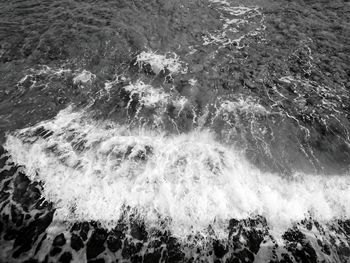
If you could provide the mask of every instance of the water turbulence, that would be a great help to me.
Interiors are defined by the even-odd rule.
[[[53,120],[43,122],[9,136],[5,145],[15,162],[25,165],[26,174],[32,179],[43,182],[43,195],[56,204],[56,219],[66,221],[92,220],[101,221],[107,227],[114,227],[125,206],[135,207],[149,225],[160,224],[166,218],[170,218],[169,226],[172,233],[179,237],[185,237],[193,232],[205,232],[209,225],[218,232],[231,218],[242,219],[257,215],[265,216],[272,229],[280,231],[279,226],[286,227],[292,222],[311,216],[317,220],[328,220],[350,216],[350,210],[346,204],[350,201],[350,194],[348,190],[350,179],[345,176],[322,176],[302,174],[294,174],[284,177],[277,174],[262,172],[247,161],[241,153],[232,147],[226,146],[215,140],[214,136],[209,130],[195,129],[187,134],[167,135],[164,131],[133,128],[109,122],[97,122],[90,119],[87,113],[66,109],[58,114]],[[226,233],[219,233],[219,237],[224,238]]]
[[[80,57],[61,59],[47,66],[39,63],[25,67],[16,78],[11,75],[11,66],[7,66],[8,79],[16,79],[13,91],[4,91],[3,105],[14,105],[13,111],[0,107],[0,128],[7,126],[0,158],[0,210],[2,218],[0,222],[0,257],[10,262],[33,260],[40,262],[113,262],[120,260],[124,262],[346,262],[350,254],[350,176],[350,148],[349,89],[342,76],[336,81],[318,64],[322,59],[311,36],[299,34],[292,47],[287,47],[281,42],[285,34],[282,19],[272,12],[279,4],[262,1],[258,7],[254,1],[213,0],[209,1],[178,1],[177,5],[165,1],[125,3],[118,1],[102,7],[104,16],[130,17],[130,11],[149,14],[143,28],[140,21],[126,20],[117,24],[101,24],[105,18],[97,11],[88,19],[79,18],[80,31],[93,35],[100,46],[93,44],[90,55],[88,46]],[[90,33],[100,26],[109,37],[105,39],[102,33]],[[33,63],[39,51],[35,50],[30,57]],[[80,8],[89,10],[90,4],[84,3]],[[72,48],[71,54],[79,53],[79,49]],[[12,56],[4,51],[1,56]]]

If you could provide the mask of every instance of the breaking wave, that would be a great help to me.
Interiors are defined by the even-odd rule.
[[[56,204],[56,219],[68,221],[73,220],[97,220],[109,227],[114,227],[126,206],[136,208],[148,226],[164,224],[164,219],[169,219],[167,225],[176,236],[184,237],[193,232],[206,232],[209,224],[221,238],[225,236],[224,226],[230,218],[241,219],[256,215],[265,216],[272,229],[284,228],[294,222],[310,216],[318,220],[328,220],[350,216],[350,208],[346,205],[350,200],[349,186],[350,178],[343,176],[320,176],[297,173],[289,176],[263,172],[248,162],[240,151],[232,147],[221,144],[210,130],[196,129],[186,134],[172,135],[160,130],[137,129],[107,121],[95,121],[87,111],[75,111],[70,107],[58,113],[55,118],[21,130],[9,135],[5,146],[16,162],[24,165],[26,174],[33,180],[43,182],[44,196]]]

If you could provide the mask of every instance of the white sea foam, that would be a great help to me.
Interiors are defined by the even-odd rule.
[[[146,52],[145,51],[140,53],[137,57],[137,64],[141,67],[145,65],[150,65],[152,70],[155,74],[159,74],[162,71],[167,70],[172,74],[181,73],[183,74],[187,72],[187,68],[185,64],[181,62],[177,54],[173,53],[169,53],[164,55],[162,55],[152,51]]]
[[[219,11],[220,15],[220,19],[223,24],[222,28],[213,32],[209,32],[203,36],[204,43],[203,44],[204,46],[214,44],[223,47],[234,45],[238,48],[242,48],[241,41],[245,38],[249,36],[255,36],[259,34],[265,30],[264,20],[264,16],[259,7],[255,6],[250,7],[244,6],[236,6],[232,1],[222,0],[210,0],[211,7]],[[246,24],[254,25],[256,26],[250,26],[253,28],[248,30],[241,30]]]
[[[241,97],[234,101],[230,100],[224,100],[220,102],[219,112],[223,112],[221,111],[228,112],[242,112],[258,114],[266,115],[269,114],[269,111],[255,100],[253,98],[249,97],[245,98]]]
[[[110,226],[120,217],[122,206],[127,205],[138,208],[148,224],[157,224],[159,216],[171,219],[170,228],[177,236],[185,236],[193,231],[203,231],[210,223],[217,231],[226,229],[222,226],[231,218],[241,219],[257,214],[265,216],[272,228],[284,227],[293,221],[302,219],[310,214],[319,221],[350,216],[350,190],[350,178],[339,176],[318,176],[299,174],[286,178],[276,174],[262,172],[250,164],[239,151],[219,143],[209,130],[195,130],[187,134],[167,135],[161,131],[139,130],[130,130],[128,127],[109,122],[99,122],[92,120],[87,112],[74,112],[69,108],[62,111],[53,119],[8,135],[5,145],[17,163],[25,165],[27,175],[33,180],[43,181],[44,195],[55,203],[57,208],[56,220],[98,220]],[[54,133],[50,136],[40,137],[35,131],[41,126]]]
[[[85,69],[81,71],[81,70],[72,71],[71,69],[67,68],[53,68],[46,65],[42,65],[39,69],[30,69],[28,70],[28,74],[23,77],[17,84],[17,86],[23,85],[26,81],[30,81],[31,83],[31,87],[29,88],[36,86],[37,82],[36,76],[41,76],[42,78],[43,76],[46,81],[46,85],[53,79],[65,77],[65,74],[72,74],[73,76],[73,80],[74,84],[84,85],[85,84],[90,83],[91,85],[92,81],[96,78],[96,75],[86,70]]]
[[[143,106],[153,107],[159,104],[165,103],[168,100],[169,94],[159,89],[156,89],[152,86],[141,81],[136,82],[128,85],[123,88],[130,93],[130,100],[129,104],[131,101],[133,96],[137,94],[139,97],[139,103]]]
[[[17,86],[18,87],[22,86],[24,84],[28,81],[30,84],[29,89],[35,87],[38,81],[36,77],[37,76],[43,76],[48,78],[48,82],[52,78],[63,77],[61,76],[67,73],[71,73],[71,69],[59,68],[52,68],[46,65],[42,65],[39,69],[34,69],[32,68],[28,70],[28,74],[27,74],[22,78],[18,81]]]
[[[196,86],[198,82],[197,79],[191,78],[192,79],[188,79],[190,80],[188,81],[191,86]]]
[[[57,76],[61,75],[65,73],[70,73],[71,71],[70,69],[64,68],[53,68],[46,65],[42,65],[40,69],[32,69],[30,70],[33,74],[38,75],[48,75]]]
[[[96,77],[96,75],[87,70],[83,70],[83,71],[75,75],[74,79],[73,77],[73,82],[76,84],[82,84],[91,83]]]
[[[155,88],[151,85],[138,80],[138,81],[132,83],[122,88],[129,93],[129,100],[126,106],[129,110],[133,101],[137,101],[138,105],[136,108],[136,113],[133,117],[133,121],[139,120],[141,121],[145,119],[139,118],[139,114],[144,108],[149,109],[153,109],[156,111],[152,114],[148,113],[148,117],[153,117],[152,123],[156,126],[162,126],[164,118],[166,119],[169,117],[167,113],[168,106],[171,105],[176,108],[175,109],[178,118],[187,105],[190,107],[188,99],[178,94],[174,93],[174,90],[166,92],[162,87]],[[172,120],[175,127],[177,129],[176,123]]]

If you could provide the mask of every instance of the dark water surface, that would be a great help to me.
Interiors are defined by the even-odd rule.
[[[0,262],[306,262],[347,262],[350,257],[350,207],[350,43],[350,1],[194,0],[168,0],[51,1],[1,1],[0,6],[0,202]]]

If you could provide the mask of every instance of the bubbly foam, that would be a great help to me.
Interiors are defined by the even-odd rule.
[[[149,225],[158,224],[160,219],[170,218],[169,228],[178,236],[185,236],[194,231],[203,231],[210,225],[219,233],[230,218],[242,219],[258,214],[266,217],[271,227],[276,229],[302,219],[310,215],[319,220],[328,220],[350,216],[350,209],[348,205],[350,198],[350,178],[343,176],[318,176],[302,174],[295,174],[290,177],[284,177],[277,174],[264,173],[250,164],[239,151],[218,142],[209,130],[194,130],[188,134],[168,135],[161,131],[153,131],[145,129],[131,129],[127,126],[104,121],[98,122],[90,118],[88,113],[82,111],[76,113],[70,108],[62,111],[53,119],[8,135],[5,146],[13,157],[15,162],[24,165],[27,174],[32,180],[43,181],[44,196],[54,202],[57,208],[56,220],[99,220],[107,226],[113,226],[121,214],[124,206],[136,207]]]
[[[241,97],[236,100],[237,101],[224,100],[220,102],[220,106],[219,111],[232,112],[240,111],[243,112],[247,112],[265,115],[269,114],[269,111],[264,108],[263,106],[256,102],[253,98],[249,97],[245,98]]]
[[[89,71],[85,70],[83,70],[83,71],[77,74],[76,75],[73,79],[73,82],[76,84],[82,84],[91,83],[96,77],[96,75],[95,75]]]
[[[152,86],[141,81],[136,81],[135,83],[131,83],[123,88],[130,93],[130,99],[129,103],[131,103],[133,95],[138,95],[139,99],[139,103],[143,106],[154,107],[158,104],[161,104],[168,100],[169,95],[163,91],[159,89],[156,89]]]
[[[181,73],[183,74],[187,72],[187,68],[183,62],[181,62],[177,54],[173,53],[169,53],[164,55],[162,55],[152,51],[146,52],[145,51],[140,53],[137,57],[136,63],[141,67],[145,65],[150,65],[152,70],[155,74],[159,74],[162,71],[168,70],[171,76],[171,74]]]
[[[222,0],[210,0],[211,7],[217,10],[220,14],[220,19],[223,24],[222,28],[213,32],[209,32],[203,36],[204,46],[211,45],[217,45],[221,47],[231,46],[233,45],[240,49],[244,46],[240,42],[247,37],[259,35],[265,28],[264,21],[265,19],[263,14],[257,6],[250,7],[246,6],[236,6],[232,1]],[[247,24],[254,25],[252,29],[244,29]]]

